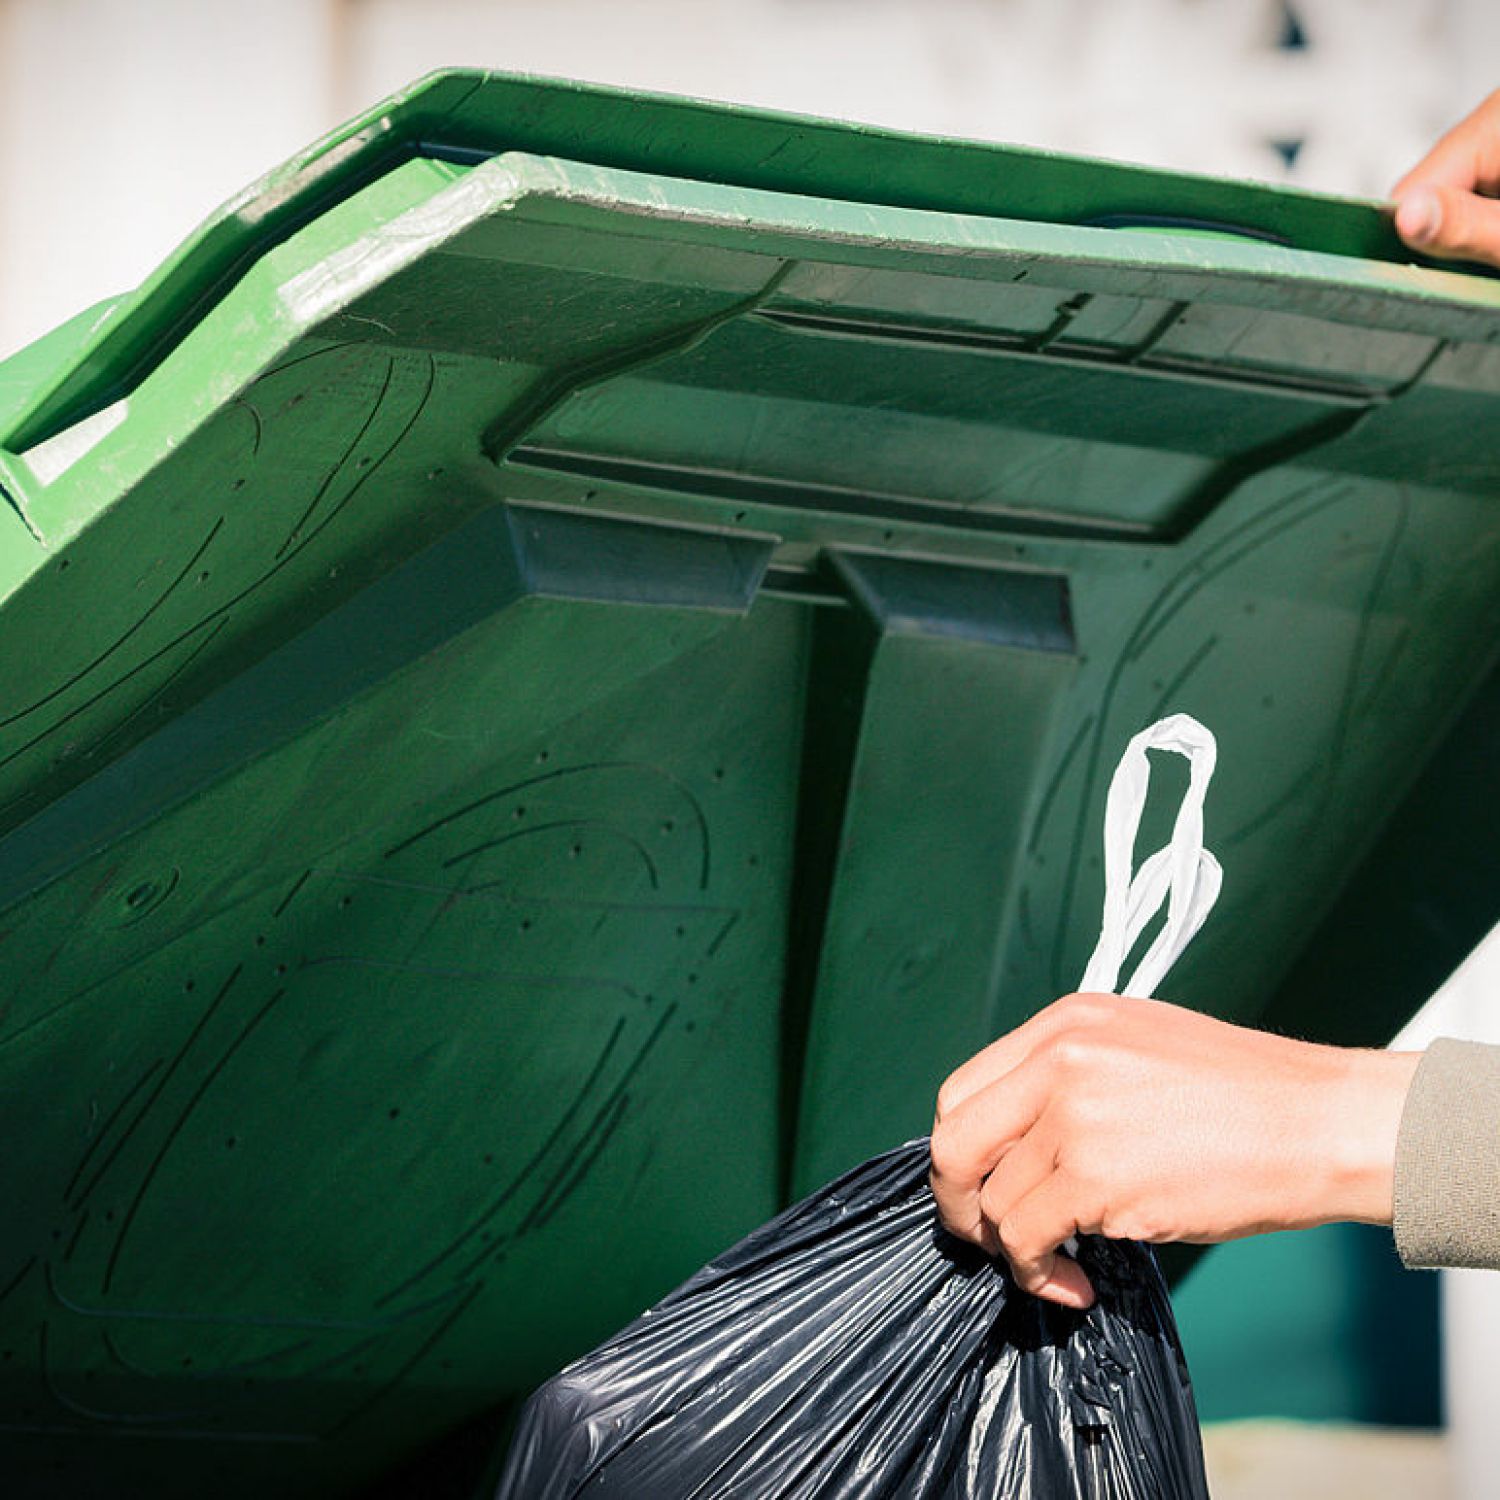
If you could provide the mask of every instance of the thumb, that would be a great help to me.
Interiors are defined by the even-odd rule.
[[[1500,202],[1461,189],[1422,185],[1409,189],[1396,204],[1395,227],[1406,244],[1433,257],[1462,259],[1500,267]]]
[[[1059,1250],[1045,1257],[1027,1289],[1037,1296],[1065,1307],[1081,1310],[1089,1308],[1095,1300],[1095,1293],[1086,1273],[1075,1260]]]

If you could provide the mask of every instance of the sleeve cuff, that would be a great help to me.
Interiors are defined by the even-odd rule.
[[[1408,1267],[1473,1267],[1500,1270],[1500,1047],[1441,1038],[1429,1047],[1413,1076],[1399,1127],[1395,1162],[1393,1228],[1399,1256]]]

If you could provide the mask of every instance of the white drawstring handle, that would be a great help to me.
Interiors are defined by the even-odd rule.
[[[1111,781],[1106,804],[1104,832],[1105,898],[1101,935],[1081,981],[1081,991],[1151,997],[1211,911],[1222,886],[1222,872],[1216,858],[1203,847],[1203,804],[1217,758],[1214,734],[1189,715],[1175,713],[1136,735],[1129,743]],[[1151,776],[1147,751],[1154,749],[1178,753],[1190,760],[1190,783],[1178,812],[1170,844],[1152,854],[1132,877],[1133,852]],[[1163,926],[1126,985],[1119,987],[1119,971],[1144,929],[1166,900],[1167,913]]]

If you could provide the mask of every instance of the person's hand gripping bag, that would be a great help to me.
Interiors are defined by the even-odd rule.
[[[565,1500],[606,1496],[632,1500],[791,1500],[976,1500],[1011,1496],[1137,1500],[1207,1497],[1201,1443],[1189,1380],[1164,1281],[1149,1247],[1088,1236],[1071,1246],[1097,1293],[1090,1310],[1071,1311],[1019,1292],[1005,1265],[940,1228],[928,1184],[928,1142],[918,1139],[860,1166],[750,1235],[594,1352],[576,1361],[535,1393],[523,1411],[496,1500]],[[1150,995],[1201,924],[1219,893],[1220,867],[1203,848],[1202,803],[1216,754],[1212,735],[1189,717],[1177,714],[1132,739],[1112,782],[1105,815],[1105,922],[1082,988],[1114,993],[1120,967],[1165,901],[1166,919],[1122,994]],[[1190,783],[1169,843],[1131,876],[1132,850],[1147,790],[1150,748],[1182,753],[1191,763]]]

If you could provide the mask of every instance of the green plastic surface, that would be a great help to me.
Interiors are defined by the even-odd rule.
[[[14,1151],[0,1252],[0,1462],[31,1493],[352,1493],[462,1421],[510,1402],[803,1188],[925,1127],[940,1077],[973,1049],[1074,984],[1097,931],[1103,784],[1129,734],[1167,710],[1193,712],[1221,739],[1208,836],[1228,871],[1223,902],[1170,989],[1215,1012],[1365,1040],[1372,1012],[1282,980],[1339,958],[1335,903],[1486,674],[1500,610],[1500,282],[1405,263],[1377,206],[525,79],[457,74],[428,79],[237,198],[137,293],[94,310],[0,368],[0,994],[0,1113]],[[1252,229],[1285,242],[1115,227],[1123,215]]]

